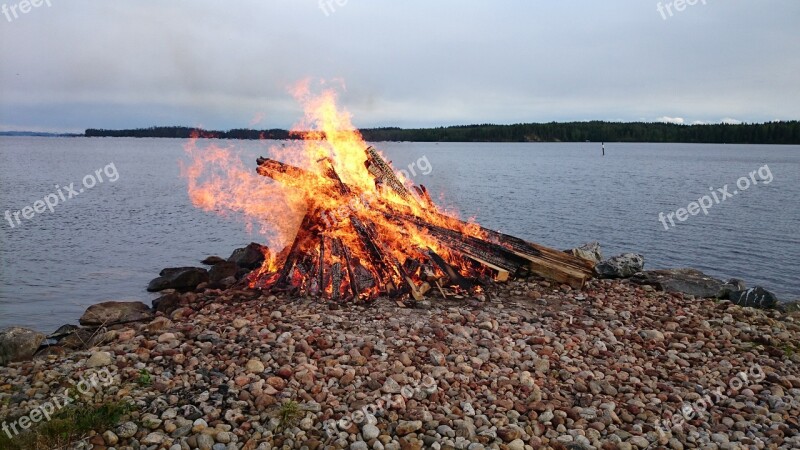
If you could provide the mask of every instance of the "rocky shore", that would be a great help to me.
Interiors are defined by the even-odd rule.
[[[71,448],[118,449],[387,449],[606,449],[705,448],[709,449],[800,448],[800,317],[798,313],[742,307],[726,300],[702,299],[624,280],[593,280],[579,291],[538,279],[497,285],[479,299],[432,299],[408,308],[383,298],[367,306],[333,306],[302,298],[281,298],[248,289],[201,289],[197,292],[166,293],[155,313],[134,306],[113,320],[104,318],[99,329],[80,338],[84,349],[39,351],[34,359],[0,367],[0,418],[7,423],[15,422],[101,370],[108,374],[108,383],[97,384],[78,400],[94,404],[124,401],[131,406],[116,426],[91,432]],[[126,314],[139,315],[126,322]]]

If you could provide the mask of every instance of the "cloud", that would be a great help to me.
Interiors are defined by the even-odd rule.
[[[679,117],[675,117],[663,116],[655,120],[658,122],[677,124],[684,124],[685,122],[684,118]]]
[[[721,120],[722,125],[723,124],[729,124],[736,125],[744,123],[740,120],[731,118],[725,118]]]
[[[619,0],[626,6],[615,9],[597,1],[504,3],[410,0],[401,3],[385,0],[340,2],[326,13],[316,1],[239,0],[221,8],[214,0],[118,0],[111,2],[72,0],[37,9],[9,24],[0,13],[0,124],[20,129],[54,129],[78,131],[88,127],[119,128],[158,125],[198,125],[221,129],[249,126],[288,128],[303,115],[285,88],[303,78],[345,80],[348,89],[340,94],[341,106],[350,111],[357,126],[431,126],[477,123],[501,123],[656,118],[669,111],[669,121],[732,117],[748,122],[800,119],[800,92],[795,75],[800,71],[796,22],[800,9],[798,0],[772,0],[768,9],[751,2],[717,2],[713,8],[695,8],[666,23],[652,4],[634,0]]]

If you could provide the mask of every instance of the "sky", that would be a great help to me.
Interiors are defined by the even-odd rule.
[[[689,0],[693,6],[677,0],[471,1],[389,0],[113,0],[0,0],[0,130],[80,132],[87,128],[119,129],[165,125],[201,126],[210,129],[290,127],[302,118],[302,109],[288,90],[304,78],[340,90],[340,105],[351,112],[355,126],[423,127],[462,124],[601,120],[620,121],[666,121],[680,123],[756,122],[800,119],[800,3],[796,0]]]

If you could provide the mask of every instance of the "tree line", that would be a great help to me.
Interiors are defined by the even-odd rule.
[[[300,138],[287,130],[279,129],[260,130],[242,129],[234,129],[227,131],[206,130],[192,127],[174,126],[157,126],[145,128],[114,130],[100,129],[94,129],[90,128],[85,131],[85,137],[125,137],[148,138],[182,138],[184,139],[193,137],[225,139],[277,139],[281,140],[288,139],[296,139]]]
[[[686,125],[662,123],[589,121],[585,122],[569,122],[531,123],[507,125],[484,124],[408,129],[394,127],[370,128],[359,130],[366,141],[458,142],[582,142],[586,141],[676,143],[780,144],[800,145],[800,121],[782,121],[748,124],[708,124]],[[121,130],[87,129],[85,133],[86,137],[140,137],[163,138],[189,138],[195,136],[206,138],[234,139],[303,139],[308,133],[277,129],[254,130],[250,129],[234,129],[226,131],[206,130],[188,127],[171,126]]]

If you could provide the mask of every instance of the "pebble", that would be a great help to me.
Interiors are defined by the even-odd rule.
[[[377,438],[380,434],[380,430],[375,425],[367,423],[369,424],[364,425],[361,430],[364,441],[369,441]]]
[[[142,439],[141,443],[145,445],[160,445],[165,439],[165,434],[158,432],[152,432]]]
[[[116,435],[120,438],[126,439],[132,437],[136,434],[138,430],[138,426],[133,422],[129,421],[121,424],[117,427],[116,431]]]
[[[119,440],[118,436],[110,430],[105,432],[102,435],[104,441],[106,445],[110,446],[114,446]]]
[[[723,301],[684,298],[659,291],[648,292],[625,281],[592,280],[580,291],[549,283],[514,281],[487,288],[485,301],[429,298],[425,308],[399,308],[395,302],[381,299],[369,306],[340,306],[333,310],[313,299],[278,297],[238,288],[180,293],[180,309],[149,324],[129,324],[87,352],[68,352],[40,360],[0,367],[0,417],[21,417],[42,400],[56,397],[63,380],[89,377],[102,368],[112,374],[112,384],[94,390],[94,401],[133,400],[134,410],[117,426],[90,436],[91,445],[120,449],[151,448],[222,450],[285,448],[320,450],[326,446],[379,450],[442,449],[621,448],[748,448],[761,440],[760,448],[794,449],[800,445],[797,417],[800,400],[800,360],[790,352],[799,340],[799,321],[776,312],[740,308]],[[729,398],[707,405],[708,420],[684,422],[681,431],[661,440],[652,425],[679,413],[682,404],[694,401],[722,386]],[[734,393],[729,382],[741,372],[750,375]],[[293,403],[294,418],[284,427],[279,415]],[[323,424],[331,420],[340,422],[329,442]],[[756,361],[767,377],[754,380]]]
[[[105,367],[112,364],[112,357],[111,353],[103,351],[99,351],[93,353],[87,361],[85,365],[89,368]]]
[[[252,359],[247,362],[245,369],[250,373],[257,374],[264,372],[265,368],[264,364],[260,360]]]

